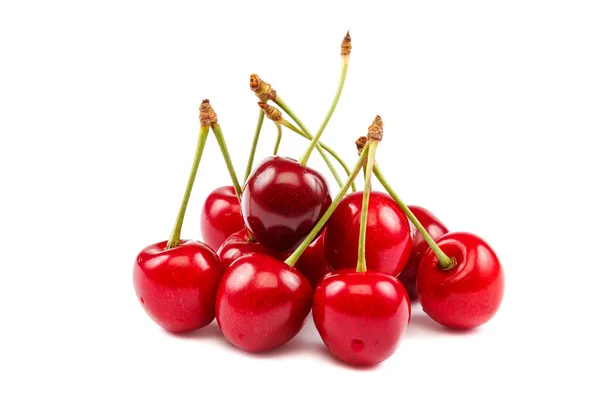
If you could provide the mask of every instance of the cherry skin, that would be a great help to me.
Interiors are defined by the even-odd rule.
[[[398,346],[410,320],[411,308],[409,297],[401,283],[395,277],[379,272],[369,271],[362,273],[351,270],[338,270],[324,278],[315,290],[313,301],[313,318],[319,334],[332,354],[346,363],[362,366],[371,366],[381,362],[390,357]]]
[[[396,277],[403,269],[410,255],[412,248],[412,241],[409,222],[406,216],[392,198],[386,193],[371,191],[368,210],[366,245],[366,259],[369,270],[383,272]],[[340,269],[357,263],[361,211],[363,192],[355,192],[345,197],[336,209],[328,223],[324,240],[325,256],[333,269]]]
[[[297,270],[304,274],[311,284],[314,289],[325,275],[333,271],[325,257],[324,250],[324,231],[307,248],[303,253],[295,266]]]
[[[241,206],[235,192],[233,186],[223,186],[212,191],[207,197],[202,208],[200,223],[202,238],[206,244],[216,251],[230,235],[244,228],[244,222],[241,213]]]
[[[134,264],[133,278],[134,288],[138,299],[150,317],[165,330],[176,333],[196,330],[209,324],[215,317],[215,302],[218,285],[223,273],[223,269],[216,254],[206,245],[200,242],[182,240],[180,245],[170,249],[166,249],[167,241],[160,242],[147,247],[140,252]]]
[[[226,268],[230,266],[235,260],[245,255],[256,253],[260,253],[269,255],[279,260],[283,261],[290,255],[287,253],[279,253],[268,248],[256,241],[249,238],[248,232],[245,228],[228,237],[217,252],[222,265]]]
[[[472,329],[485,323],[495,315],[501,303],[504,291],[504,275],[499,259],[489,245],[476,235],[462,232],[451,232],[440,237],[436,242],[444,253],[455,260],[456,264],[452,269],[445,271],[439,267],[437,258],[431,250],[427,251],[422,259],[417,272],[417,290],[419,299],[426,314],[439,323],[448,327],[456,329]]]
[[[416,287],[417,268],[424,254],[429,248],[429,246],[423,237],[411,223],[413,242],[412,252],[406,265],[398,277],[405,287],[412,301],[418,299]],[[441,221],[427,209],[419,206],[411,205],[408,207],[413,213],[432,238],[434,240],[445,234],[449,231]]]
[[[302,165],[293,159],[275,156],[271,156],[262,161],[250,176],[242,194],[242,212],[247,227],[257,240],[264,245],[279,252],[286,252],[294,250],[310,232],[332,202],[327,182],[323,176],[317,171]]]
[[[293,338],[300,330],[311,307],[312,290],[309,282],[303,275],[283,262],[264,254],[256,253],[238,258],[232,263],[223,276],[218,288],[216,306],[216,316],[219,327],[226,338],[234,345],[248,352],[264,352],[284,344]]]

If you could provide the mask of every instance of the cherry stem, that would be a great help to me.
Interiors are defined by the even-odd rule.
[[[259,114],[254,136],[247,164],[245,173],[244,182],[246,182],[251,173],[254,161],[255,154],[261,131],[265,115],[263,110],[259,108]]]
[[[291,118],[292,118],[308,138],[313,139],[313,137],[306,127],[302,122],[281,98],[278,94],[275,99],[275,103]],[[343,186],[343,182],[326,154],[321,146],[317,144],[317,150],[320,154],[334,177],[337,183],[340,188]]]
[[[211,127],[219,145],[230,176],[232,181],[233,186],[237,197],[241,204],[241,197],[242,191],[234,168],[231,160],[221,128],[218,123],[212,123]]]
[[[299,246],[284,262],[292,269],[303,253],[309,246],[321,231],[335,210],[346,194],[355,178],[359,173],[363,166],[367,157],[367,151],[363,151],[350,175],[345,183],[340,190],[330,206],[309,234]],[[369,144],[367,144],[364,149],[368,151]]]
[[[319,141],[325,129],[335,110],[342,92],[344,85],[346,77],[348,66],[349,59],[349,55],[343,55],[342,58],[342,66],[338,85],[335,96],[329,109],[319,129],[306,150],[304,154],[299,158],[299,163],[305,166],[308,161],[310,157],[312,152]]]
[[[384,177],[377,165],[375,165],[373,171],[379,181],[390,195],[396,202],[423,237],[438,259],[439,266],[443,270],[448,270],[453,268],[456,264],[455,260],[447,256],[436,243],[413,213],[398,196]]]
[[[366,253],[365,249],[366,245],[366,236],[368,217],[368,209],[371,190],[371,181],[375,158],[376,149],[379,143],[378,141],[370,141],[368,152],[368,156],[366,166],[362,168],[365,172],[365,179],[362,203],[360,223],[359,237],[358,254],[356,270],[358,272],[367,272]]]
[[[181,235],[181,231],[187,207],[198,169],[202,156],[208,135],[209,131],[209,126],[202,126],[200,130],[196,150],[191,170],[185,192],[180,207],[174,227],[166,247],[168,249],[174,248],[180,246]]]
[[[276,123],[275,124],[277,128],[277,136],[276,141],[274,147],[273,154],[275,157],[278,153],[278,150],[281,142],[282,136],[282,129],[280,124]]]
[[[333,149],[322,142],[319,142],[317,146],[318,152],[320,147],[332,156],[333,156],[336,161],[340,164],[348,176],[350,176],[351,172],[349,168],[344,161]],[[295,126],[283,118],[280,122],[281,125],[283,125],[292,131],[305,138],[305,139],[312,140],[306,134]],[[356,192],[356,186],[354,181],[352,184],[352,192]]]

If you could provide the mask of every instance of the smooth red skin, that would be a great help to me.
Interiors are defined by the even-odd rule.
[[[276,251],[285,252],[293,251],[311,231],[332,202],[327,182],[323,176],[317,171],[302,165],[293,159],[273,156],[265,159],[253,172],[249,178],[242,195],[242,212],[247,227],[258,241],[264,245]]]
[[[412,239],[410,229],[410,225],[406,216],[392,198],[386,193],[372,191],[370,196],[368,212],[366,244],[366,262],[369,270],[383,272],[396,277],[401,272],[409,258],[412,248]],[[324,241],[325,257],[333,269],[341,269],[357,263],[360,220],[363,192],[355,192],[345,197],[338,206],[327,224]]]
[[[311,284],[314,289],[325,275],[333,271],[333,270],[327,261],[324,254],[324,232],[315,239],[304,252],[298,261],[295,266],[297,270],[304,274]]]
[[[300,273],[282,262],[264,254],[255,253],[238,258],[226,271],[222,279],[217,292],[216,313],[217,322],[224,336],[234,345],[248,352],[264,352],[284,344],[290,340],[300,331],[311,307],[312,289],[307,279]]]
[[[331,353],[344,362],[355,365],[368,366],[378,364],[391,356],[399,344],[409,322],[411,314],[411,307],[408,295],[401,283],[394,277],[383,273],[370,271],[359,273],[353,270],[339,270],[324,278],[315,290],[312,309],[314,322],[321,337]]]
[[[216,254],[206,245],[197,241],[182,240],[180,246],[170,249],[166,249],[167,241],[160,242],[147,247],[140,252],[134,264],[133,277],[134,288],[138,299],[150,317],[159,325],[168,331],[177,333],[191,331],[201,328],[209,324],[215,317],[214,311],[217,288],[224,271]]]
[[[290,255],[287,253],[279,253],[268,248],[256,241],[249,241],[248,232],[245,228],[228,237],[217,252],[222,265],[226,268],[230,266],[235,260],[245,255],[256,253],[260,253],[269,255],[279,260],[283,261]]]
[[[457,266],[448,271],[444,271],[439,268],[437,258],[431,250],[427,251],[418,267],[417,278],[417,289],[419,299],[426,314],[438,323],[454,329],[471,329],[486,323],[495,315],[502,301],[504,290],[504,274],[499,260],[489,245],[479,237],[473,234],[461,232],[452,232],[440,237],[436,242],[445,253],[456,260]]]
[[[244,221],[241,212],[241,206],[234,189],[233,186],[223,186],[214,190],[207,196],[202,209],[200,223],[201,232],[204,242],[214,250],[217,251],[227,238],[234,233],[239,231],[244,228]]]
[[[406,289],[412,301],[418,298],[416,287],[416,279],[418,266],[423,256],[429,247],[424,238],[411,223],[411,227],[413,242],[412,252],[406,265],[398,277]],[[434,240],[449,232],[445,225],[434,215],[428,210],[422,207],[413,205],[409,205],[408,207]]]

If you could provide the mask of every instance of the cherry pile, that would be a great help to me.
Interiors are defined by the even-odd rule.
[[[253,74],[249,86],[259,99],[259,115],[243,185],[238,182],[217,116],[207,99],[200,106],[200,132],[192,169],[170,240],[150,245],[139,253],[134,264],[133,281],[137,298],[150,317],[167,331],[177,333],[200,329],[216,319],[221,332],[232,344],[247,352],[265,352],[288,342],[299,332],[311,310],[315,325],[323,341],[332,354],[351,365],[374,365],[390,357],[398,346],[410,320],[411,301],[419,301],[426,314],[439,323],[452,329],[472,329],[490,320],[499,308],[503,296],[504,280],[501,264],[491,247],[482,239],[471,233],[451,231],[427,209],[417,206],[406,206],[387,181],[375,160],[376,151],[383,138],[383,122],[377,115],[366,135],[356,140],[359,157],[352,170],[321,138],[341,96],[349,61],[351,40],[348,33],[341,44],[342,66],[338,90],[322,124],[313,135],[269,84]],[[203,206],[200,227],[204,242],[181,239],[181,228],[204,148],[210,132],[214,133],[232,180],[232,186],[219,187],[209,194]],[[274,123],[278,132],[273,154],[254,166],[254,156],[265,116]],[[283,127],[311,141],[298,160],[277,155]],[[324,174],[306,165],[314,149],[322,156],[340,189],[334,199]],[[356,191],[354,180],[362,170],[365,182],[363,191]],[[373,175],[381,184],[386,192],[371,191]],[[342,167],[348,178],[343,181],[331,159]],[[282,110],[292,121],[284,119]]]

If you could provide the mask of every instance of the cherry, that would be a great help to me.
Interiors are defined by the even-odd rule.
[[[411,313],[410,301],[407,292],[396,278],[384,273],[369,271],[363,273],[350,270],[338,270],[324,278],[315,290],[312,309],[314,322],[321,337],[331,353],[341,360],[354,365],[368,366],[378,364],[391,356],[399,344],[409,322]]]
[[[223,269],[216,254],[205,244],[195,241],[182,240],[179,246],[172,248],[167,248],[167,241],[160,242],[147,247],[140,252],[135,261],[133,278],[136,295],[146,311],[153,320],[167,331],[174,332],[183,332],[195,330],[207,325],[214,319],[215,315],[214,311],[217,288],[223,273]]]
[[[410,256],[412,247],[412,241],[409,222],[406,216],[390,196],[381,192],[372,191],[369,199],[366,246],[366,259],[370,270],[383,272],[395,276],[401,272]],[[340,204],[329,221],[324,240],[325,256],[332,268],[337,269],[346,268],[357,263],[358,253],[358,243],[363,192],[355,192],[345,197]]]
[[[247,230],[244,228],[228,237],[218,250],[217,253],[222,264],[225,268],[229,267],[235,260],[245,255],[256,253],[260,253],[269,255],[281,261],[285,260],[289,254],[285,253],[279,253],[264,246],[251,238]]]
[[[489,321],[496,313],[501,303],[504,290],[504,276],[500,261],[490,246],[482,239],[474,234],[461,232],[452,232],[437,238],[436,243],[443,252],[452,259],[448,266],[443,266],[433,251],[426,252],[422,259],[417,271],[417,290],[419,299],[426,314],[439,323],[448,327],[458,329],[472,329]]]
[[[409,259],[405,267],[398,277],[405,287],[411,299],[416,301],[417,295],[416,285],[417,269],[422,257],[429,248],[429,246],[424,238],[414,226],[412,226],[413,244],[413,248]],[[413,205],[409,205],[408,207],[434,240],[435,240],[449,231],[446,227],[438,218],[425,208]]]
[[[230,235],[244,228],[243,218],[241,214],[241,207],[233,186],[223,186],[214,190],[207,196],[202,209],[200,224],[202,237],[205,243],[216,251]]]
[[[333,271],[332,268],[327,261],[324,254],[324,237],[325,231],[306,248],[295,267],[304,274],[311,284],[314,289],[324,276]]]
[[[242,195],[242,212],[246,225],[254,237],[262,244],[272,249],[280,252],[291,251],[299,245],[312,229],[331,203],[331,198],[326,180],[320,173],[289,158],[271,156],[258,165],[249,178]]]
[[[241,257],[234,261],[224,274],[218,289],[216,304],[216,316],[218,324],[225,337],[234,345],[248,352],[262,352],[270,350],[287,342],[299,332],[311,307],[312,290],[309,282],[303,275],[283,262],[264,254],[256,253]]]

